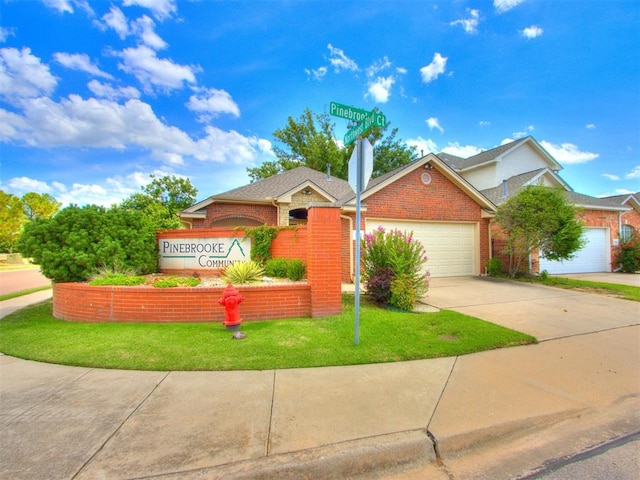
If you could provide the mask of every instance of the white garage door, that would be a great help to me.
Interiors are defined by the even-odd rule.
[[[477,225],[473,223],[436,223],[395,221],[372,219],[366,219],[366,231],[369,233],[381,226],[387,230],[397,229],[405,232],[413,231],[414,238],[420,241],[425,248],[428,259],[426,267],[432,277],[461,276],[474,275],[478,274],[476,266],[477,250],[476,231]]]
[[[540,272],[545,270],[551,274],[587,273],[598,272],[605,272],[610,271],[609,260],[609,253],[608,230],[604,228],[584,228],[583,238],[587,243],[583,248],[576,253],[574,258],[570,260],[560,261],[551,261],[544,258],[540,258]]]

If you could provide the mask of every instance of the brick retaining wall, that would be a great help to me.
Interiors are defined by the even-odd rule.
[[[225,287],[190,287],[158,288],[147,286],[91,286],[79,283],[56,283],[53,287],[53,314],[55,318],[71,321],[102,322],[221,322],[224,318],[224,309],[218,302]],[[236,287],[245,299],[240,305],[240,313],[243,321],[301,317],[311,317],[311,289],[309,284],[301,282],[283,285],[255,286],[242,285]]]

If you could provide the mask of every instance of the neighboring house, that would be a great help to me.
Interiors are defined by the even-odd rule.
[[[575,261],[557,265],[546,264],[541,260],[540,270],[611,271],[612,254],[621,230],[640,229],[640,206],[637,196],[597,198],[575,193],[557,173],[562,168],[531,136],[465,159],[446,154],[429,154],[382,176],[371,180],[361,195],[362,229],[368,233],[377,228],[411,230],[425,247],[429,258],[427,266],[433,277],[484,274],[487,260],[498,253],[491,222],[498,205],[525,185],[536,184],[561,187],[568,191],[570,200],[583,209],[582,215],[587,225],[585,232],[589,241],[584,255],[578,255]],[[297,168],[208,198],[179,213],[187,228],[202,228],[268,225],[298,225],[306,223],[307,207],[311,204],[330,204],[341,208],[343,253],[342,272],[343,281],[353,281],[354,263],[355,194],[348,182],[305,167]],[[533,271],[539,271],[535,260],[532,264]]]
[[[581,210],[580,216],[585,225],[584,236],[587,242],[584,248],[577,253],[573,259],[562,262],[547,260],[534,255],[530,265],[532,270],[536,272],[545,270],[551,273],[607,272],[618,267],[613,264],[620,239],[624,239],[640,228],[640,204],[637,194],[602,198],[593,197],[575,192],[557,173],[563,168],[531,137],[527,137],[465,159],[446,154],[438,154],[493,203],[498,206],[524,186],[531,185],[542,185],[552,187],[559,187],[567,191],[568,200]],[[494,239],[493,254],[499,256],[501,248]]]

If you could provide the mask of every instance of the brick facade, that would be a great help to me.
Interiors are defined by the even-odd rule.
[[[307,275],[308,281],[313,287],[311,293],[311,317],[318,317],[337,314],[341,311],[341,229],[340,209],[336,207],[328,207],[326,208],[310,208],[308,219],[308,236]]]
[[[191,228],[195,229],[215,227],[215,224],[226,220],[233,221],[238,225],[247,225],[247,220],[251,221],[257,225],[261,224],[274,225],[278,225],[278,210],[276,206],[268,205],[222,203],[217,202],[209,205],[206,209],[206,219],[191,219]]]

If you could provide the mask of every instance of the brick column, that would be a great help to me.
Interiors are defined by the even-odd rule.
[[[307,276],[311,290],[311,314],[314,318],[319,317],[340,314],[342,310],[341,297],[341,224],[339,207],[310,207],[308,212],[307,227]]]

